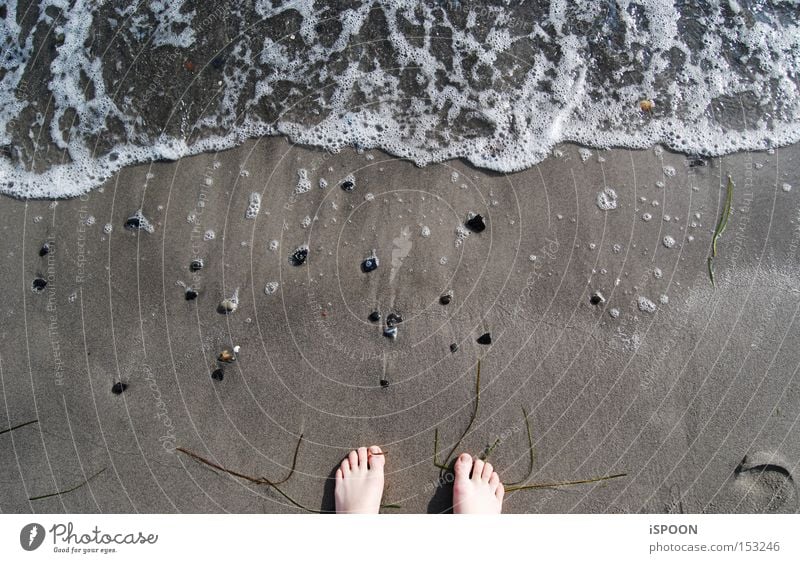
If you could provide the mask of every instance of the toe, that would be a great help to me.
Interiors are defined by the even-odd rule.
[[[349,453],[348,457],[351,471],[356,471],[358,468],[358,453],[354,450]]]
[[[488,483],[493,472],[494,472],[493,467],[490,463],[486,462],[482,470],[481,476],[481,480]]]
[[[337,468],[335,476],[336,477],[336,481],[338,482],[343,480],[344,476],[342,468],[340,467],[341,468]]]
[[[368,456],[366,447],[359,447],[357,451],[357,455],[359,468],[365,469],[366,471],[368,464]]]
[[[491,488],[492,492],[495,492],[498,485],[500,485],[500,480],[499,475],[495,472],[493,472],[489,480],[489,484]]]
[[[478,459],[474,459],[473,464],[472,471],[472,475],[471,477],[473,481],[480,481],[483,469],[485,464],[482,460]]]
[[[345,476],[349,474],[351,470],[350,460],[349,457],[345,457],[341,463],[340,465],[340,469],[342,472],[343,476]]]
[[[457,459],[454,468],[456,482],[461,482],[469,480],[470,471],[472,466],[472,457],[466,453],[462,453]]]
[[[494,494],[497,499],[498,499],[501,503],[504,497],[504,491],[505,493],[504,487],[501,482],[500,484],[499,482],[497,489]]]
[[[381,447],[375,446],[371,446],[369,449],[368,459],[369,469],[372,470],[382,470],[384,466],[385,462],[385,455],[378,455],[382,453]]]

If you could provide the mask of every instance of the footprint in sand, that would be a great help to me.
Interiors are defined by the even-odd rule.
[[[791,472],[787,468],[792,466],[778,454],[771,452],[757,452],[746,456],[735,470],[733,477],[733,491],[736,495],[734,512],[761,513],[795,513],[798,509],[798,492]]]

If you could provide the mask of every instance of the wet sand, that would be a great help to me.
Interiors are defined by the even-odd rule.
[[[446,511],[450,495],[433,464],[434,430],[439,427],[441,451],[449,451],[468,423],[472,412],[477,361],[481,359],[480,411],[462,447],[475,454],[500,439],[490,458],[506,482],[528,474],[527,440],[521,408],[529,412],[536,457],[529,483],[551,483],[624,473],[628,476],[600,483],[514,492],[507,496],[505,512],[798,512],[800,332],[795,324],[800,300],[799,146],[694,162],[682,155],[655,151],[596,151],[585,161],[573,145],[531,169],[511,175],[489,173],[456,161],[420,168],[376,151],[329,154],[270,137],[221,153],[129,168],[86,197],[58,202],[0,199],[0,282],[5,300],[0,338],[0,430],[33,420],[39,422],[0,435],[0,511],[13,512],[299,512],[274,490],[210,469],[174,449],[179,446],[244,474],[276,480],[287,474],[298,437],[303,435],[295,474],[280,489],[310,509],[333,510],[331,473],[349,448],[376,443],[389,451],[385,502],[401,506],[388,512]],[[713,230],[724,204],[726,174],[736,181],[731,219],[718,242],[714,288],[706,271]],[[383,324],[367,320],[374,310],[403,315],[396,341],[382,335]],[[457,229],[472,211],[486,218],[487,229],[457,242]],[[241,346],[220,382],[211,378],[219,352]],[[599,210],[596,196],[606,185],[617,192],[617,209]],[[141,208],[154,232],[125,229],[127,218]],[[293,266],[287,257],[303,243],[310,247],[306,264]],[[238,309],[225,316],[216,307],[238,289]],[[250,194],[262,194],[257,218],[245,219]],[[30,501],[32,497],[72,488],[103,469],[88,484],[66,494]],[[365,274],[359,266],[375,248],[379,269]],[[311,190],[295,195],[300,168],[307,170]],[[37,275],[49,282],[40,294],[30,289]],[[640,296],[657,305],[653,313],[639,310]],[[338,186],[351,173],[356,181],[352,193]],[[119,396],[111,391],[117,381],[129,385]],[[189,271],[194,258],[204,259],[202,270]],[[188,301],[180,282],[198,292]],[[448,290],[454,293],[448,306],[438,300]],[[492,345],[475,342],[489,331]],[[52,252],[38,255],[47,240]]]

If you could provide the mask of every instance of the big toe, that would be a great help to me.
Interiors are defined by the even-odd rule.
[[[385,457],[380,447],[378,446],[371,446],[368,450],[369,470],[375,470],[382,471],[385,464]]]
[[[471,470],[473,461],[472,457],[466,453],[462,453],[457,459],[454,467],[456,483],[469,480]]]

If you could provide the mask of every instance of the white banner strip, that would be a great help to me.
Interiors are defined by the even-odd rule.
[[[507,515],[496,517],[409,515],[353,516],[276,515],[0,515],[0,561],[112,561],[116,563],[149,561],[231,561],[231,557],[249,561],[355,561],[365,558],[374,561],[444,561],[519,561],[549,561],[581,557],[588,561],[640,562],[645,561],[751,561],[800,562],[800,515],[688,515]]]

